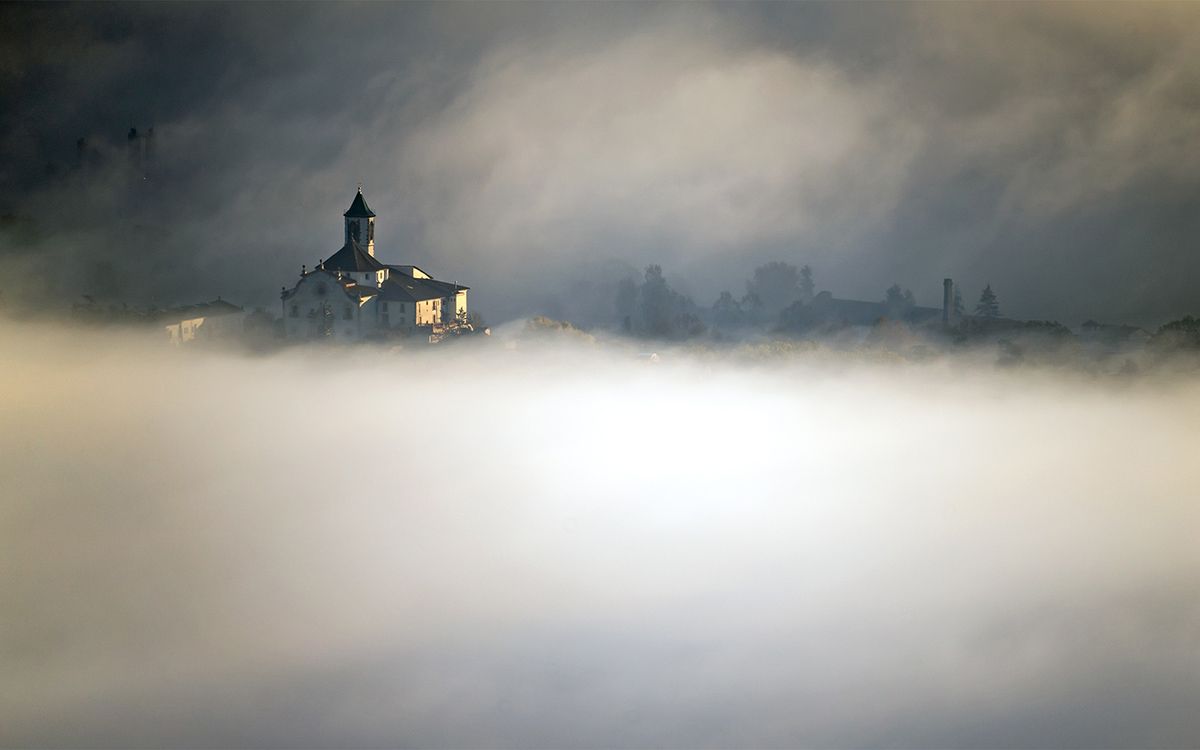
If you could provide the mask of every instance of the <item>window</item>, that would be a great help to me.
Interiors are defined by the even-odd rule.
[[[373,242],[374,236],[374,222],[369,220],[368,227],[368,239]]]
[[[389,308],[388,309],[388,304],[386,301],[382,303],[382,308],[384,313],[387,313]]]
[[[298,317],[298,305],[292,304],[290,312],[290,317],[294,318]]]
[[[360,231],[359,222],[353,220],[350,225],[350,232],[351,238],[355,241],[359,241],[360,237]]]

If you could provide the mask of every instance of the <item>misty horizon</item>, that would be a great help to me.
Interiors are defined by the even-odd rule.
[[[7,3],[0,8],[0,698],[0,748],[1194,748],[1200,745],[1200,462],[1200,156],[1200,3]]]

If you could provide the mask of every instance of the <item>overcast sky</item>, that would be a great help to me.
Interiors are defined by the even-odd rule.
[[[654,262],[663,264],[671,283],[707,306],[723,288],[741,294],[754,265],[774,259],[813,265],[819,286],[841,296],[877,299],[893,281],[913,289],[920,303],[938,304],[942,277],[955,277],[970,303],[991,282],[1006,314],[1076,323],[1088,318],[1149,324],[1200,311],[1200,148],[1200,4],[447,4],[3,6],[0,58],[0,213],[11,216],[0,239],[0,270],[8,290],[82,292],[163,304],[223,296],[246,305],[276,305],[279,287],[341,244],[341,217],[360,179],[378,219],[378,253],[385,262],[411,262],[474,287],[473,303],[496,321],[533,311],[594,317],[603,313],[611,280]],[[149,185],[130,182],[124,140],[130,126],[155,128],[158,162]],[[96,154],[88,169],[73,170],[80,136]]]

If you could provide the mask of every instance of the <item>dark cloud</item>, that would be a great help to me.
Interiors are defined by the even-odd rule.
[[[70,295],[110,278],[114,296],[170,301],[218,294],[265,305],[300,266],[332,252],[340,238],[339,215],[360,178],[380,216],[381,252],[472,283],[478,303],[499,318],[546,309],[591,319],[604,311],[575,302],[572,285],[659,261],[703,302],[725,288],[738,291],[754,264],[774,258],[813,264],[822,287],[872,299],[895,280],[933,301],[946,274],[972,289],[991,281],[1012,314],[1078,321],[1089,316],[1149,322],[1189,312],[1196,293],[1197,109],[1200,87],[1195,5],[752,5],[492,4],[184,5],[5,6],[7,43],[0,72],[5,104],[0,133],[7,166],[0,178],[4,212],[34,218],[40,242],[6,237],[5,276],[36,279],[45,263],[66,269],[48,283]],[[131,186],[124,170],[124,131],[154,124],[161,158],[152,185]],[[107,165],[81,174],[70,170],[79,136],[86,136]]]

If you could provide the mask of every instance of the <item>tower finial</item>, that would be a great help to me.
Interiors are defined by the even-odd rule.
[[[362,192],[363,184],[363,182],[360,178],[357,183],[357,190],[360,194]]]

